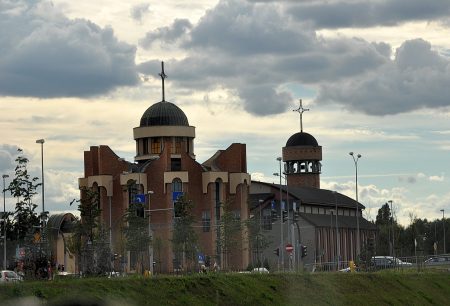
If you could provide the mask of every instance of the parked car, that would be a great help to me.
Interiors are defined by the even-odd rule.
[[[266,274],[270,272],[266,269],[267,268],[262,267],[258,267],[260,268],[254,268],[252,271],[252,273],[259,273]]]
[[[21,276],[19,276],[16,272],[8,270],[2,270],[0,273],[0,283],[14,282],[18,282],[23,280]]]
[[[403,261],[395,257],[389,256],[375,256],[371,258],[371,265],[377,269],[385,269],[398,267],[405,268],[412,267],[412,263],[406,262]]]
[[[437,255],[439,256],[435,256],[428,258],[430,259],[425,260],[424,264],[427,266],[433,266],[446,265],[450,265],[450,257],[448,254],[447,256],[443,255]]]

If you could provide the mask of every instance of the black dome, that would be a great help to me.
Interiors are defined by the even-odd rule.
[[[189,126],[188,120],[186,116],[182,110],[177,106],[173,103],[164,101],[156,103],[151,106],[146,110],[141,118],[140,123],[140,127],[151,126],[163,126],[167,125],[174,126]]]
[[[303,132],[299,132],[297,133],[292,135],[288,140],[286,144],[286,147],[295,146],[315,146],[315,147],[319,146],[317,140],[311,135],[307,133]]]

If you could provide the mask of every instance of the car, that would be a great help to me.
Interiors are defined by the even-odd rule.
[[[266,274],[270,272],[266,269],[267,268],[262,267],[256,267],[258,268],[254,268],[252,271],[252,273],[257,273]]]
[[[23,280],[23,278],[15,272],[14,271],[6,270],[2,270],[0,273],[0,283],[15,282],[19,282]]]
[[[424,263],[427,266],[433,266],[446,265],[450,265],[450,256],[444,256],[440,255],[442,256],[434,256],[427,259]]]
[[[406,262],[403,261],[395,257],[391,256],[375,256],[371,258],[371,265],[377,269],[385,269],[398,267],[405,268],[412,267],[412,263]]]

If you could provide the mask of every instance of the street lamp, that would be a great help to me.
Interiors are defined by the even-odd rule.
[[[357,251],[357,256],[359,256],[360,252],[360,238],[359,219],[359,212],[358,208],[359,204],[358,195],[358,160],[362,157],[361,154],[357,154],[355,159],[355,156],[353,152],[349,152],[349,155],[352,156],[355,166],[355,185],[356,205],[356,211],[357,231],[357,241],[356,245]]]
[[[3,227],[4,234],[3,236],[4,240],[4,244],[3,265],[3,269],[6,270],[6,199],[5,195],[6,191],[5,183],[5,179],[9,177],[9,175],[4,174],[2,175],[3,181],[3,199],[4,204],[3,221]]]
[[[149,210],[148,219],[148,236],[151,237],[151,222],[150,215],[151,217],[150,210],[151,212],[150,205],[150,196],[155,193],[153,191],[149,191],[147,192],[148,198],[148,212]],[[153,276],[154,271],[153,270],[153,250],[152,245],[153,244],[149,243],[149,269],[152,276]]]
[[[445,224],[444,209],[439,210],[443,213],[443,231],[444,237],[443,235],[444,240],[443,247],[444,247],[443,252],[444,250],[443,254],[446,254],[446,245],[445,230]]]
[[[387,201],[390,203],[391,219],[391,223],[392,239],[392,256],[396,257],[395,256],[395,241],[394,228],[394,224],[393,220],[394,218],[392,206],[393,201],[391,200]]]
[[[335,213],[336,219],[336,238],[337,256],[337,272],[339,269],[340,251],[339,235],[338,226],[338,215],[337,198],[337,192],[335,191],[333,191],[335,202],[335,209],[336,215]]]
[[[261,240],[260,235],[262,235],[262,205],[264,201],[265,200],[259,199],[259,221],[259,232],[257,236],[257,251],[259,259],[259,267],[262,267],[262,250],[260,252],[260,248]],[[261,244],[261,249],[262,249],[262,245]]]
[[[279,162],[279,173],[280,193],[280,256],[281,268],[284,272],[284,260],[283,241],[284,236],[283,233],[283,222],[282,217],[283,219],[282,213],[283,215],[282,198],[282,179],[281,175],[282,171],[281,170],[282,158],[278,156],[276,160]]]
[[[43,139],[40,139],[36,140],[36,143],[41,144],[41,167],[42,185],[41,184],[42,192],[42,213],[43,227],[45,223],[45,213],[44,188],[44,172],[43,153],[43,145],[45,142],[45,140]]]

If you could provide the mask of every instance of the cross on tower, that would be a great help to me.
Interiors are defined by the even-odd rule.
[[[309,109],[303,108],[302,103],[302,99],[299,99],[300,105],[298,109],[292,110],[299,113],[300,115],[300,131],[303,132],[302,117],[303,113],[307,111],[309,111]]]
[[[160,78],[161,76],[162,82],[162,102],[165,102],[165,88],[164,81],[166,77],[167,79],[167,76],[164,71],[164,63],[162,60],[161,65],[161,73],[159,73]]]

